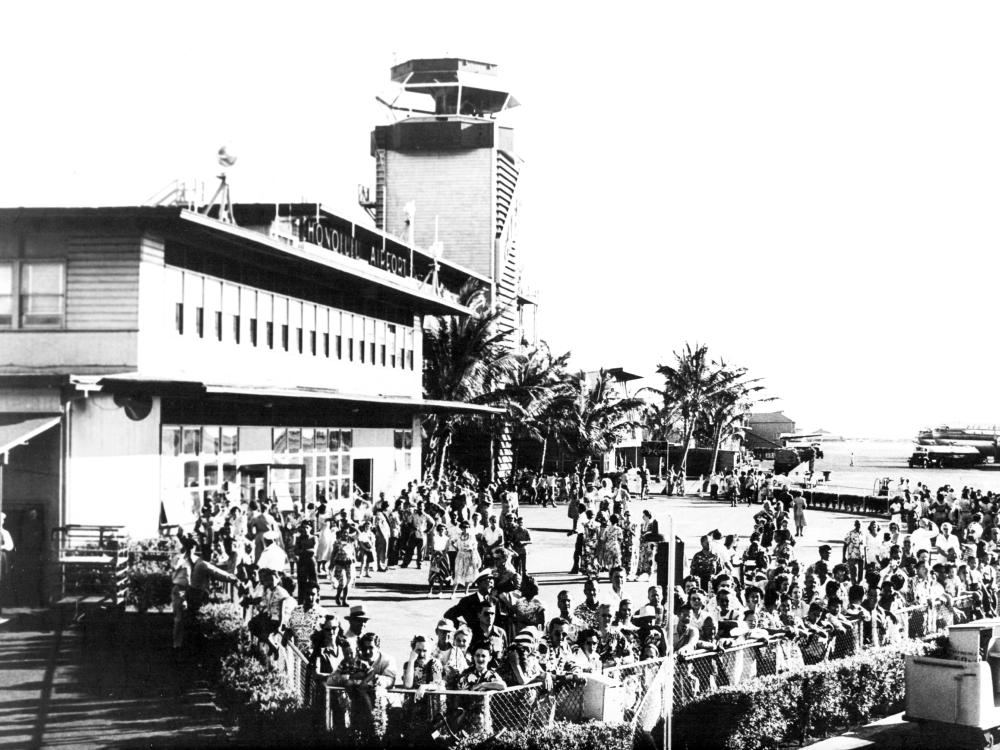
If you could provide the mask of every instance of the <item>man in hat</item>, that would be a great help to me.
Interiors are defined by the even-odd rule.
[[[436,659],[440,662],[443,668],[446,684],[469,665],[464,653],[454,646],[453,639],[457,627],[448,618],[443,618],[438,621],[436,628],[437,643],[430,653],[431,658]]]
[[[457,627],[458,618],[463,618],[466,623],[472,625],[477,622],[480,605],[487,601],[494,602],[493,589],[495,578],[493,571],[487,568],[481,571],[474,581],[476,591],[459,599],[457,603],[446,611],[443,616],[453,622]]]
[[[270,529],[262,533],[261,537],[263,548],[258,557],[257,562],[258,569],[267,569],[281,573],[287,569],[287,555],[285,551],[278,543],[280,536],[280,532],[276,529]]]
[[[349,613],[347,619],[348,629],[344,636],[346,641],[350,644],[352,652],[358,654],[358,641],[366,632],[367,624],[370,619],[363,604],[359,604],[350,607]]]

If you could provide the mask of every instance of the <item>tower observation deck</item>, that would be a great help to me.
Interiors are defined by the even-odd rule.
[[[391,67],[391,89],[377,98],[387,109],[394,122],[375,127],[371,135],[371,153],[376,159],[375,219],[379,228],[426,248],[443,247],[443,257],[489,279],[491,301],[505,309],[502,324],[511,330],[510,342],[515,348],[534,341],[534,302],[523,292],[516,236],[519,183],[522,163],[514,151],[513,128],[500,124],[502,113],[519,104],[498,76],[495,64],[459,58],[425,58],[409,60]]]

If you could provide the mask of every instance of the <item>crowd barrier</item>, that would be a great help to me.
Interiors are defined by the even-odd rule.
[[[762,676],[779,674],[799,666],[839,659],[861,653],[866,649],[887,645],[905,638],[922,639],[945,631],[952,624],[969,620],[972,614],[972,597],[967,595],[955,599],[950,606],[913,605],[894,612],[898,622],[891,621],[870,623],[855,620],[846,633],[834,634],[828,638],[815,635],[797,639],[778,637],[739,642],[717,650],[702,650],[678,656],[674,672],[673,697],[675,708],[695,698],[723,687],[734,686]]]
[[[881,618],[874,622],[853,621],[846,632],[795,638],[781,636],[732,642],[729,646],[605,668],[604,673],[576,679],[558,678],[550,691],[539,682],[490,692],[452,690],[389,688],[385,694],[388,712],[395,714],[394,726],[416,738],[421,732],[486,733],[549,727],[556,721],[579,722],[594,719],[627,724],[651,730],[672,700],[674,708],[726,686],[735,686],[761,676],[776,675],[801,666],[844,658],[906,638],[922,639],[945,631],[950,625],[970,619],[974,615],[972,595],[957,596],[948,606],[912,605],[893,612],[896,620]],[[346,689],[327,685],[324,677],[310,673],[308,659],[293,642],[280,649],[278,660],[271,660],[261,645],[254,650],[260,659],[276,665],[304,705],[313,709],[318,721],[331,733],[351,728],[351,695]]]

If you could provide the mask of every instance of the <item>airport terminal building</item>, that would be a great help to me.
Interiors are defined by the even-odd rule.
[[[116,525],[135,537],[154,536],[163,525],[192,525],[205,497],[217,492],[276,499],[284,509],[297,500],[345,504],[355,486],[369,493],[392,492],[419,476],[421,460],[420,414],[482,407],[422,399],[422,321],[424,315],[469,314],[456,295],[467,280],[489,281],[451,261],[438,259],[385,233],[344,220],[314,204],[236,204],[230,221],[220,220],[218,207],[209,212],[186,206],[0,209],[0,501],[15,539],[45,533],[65,524]]]

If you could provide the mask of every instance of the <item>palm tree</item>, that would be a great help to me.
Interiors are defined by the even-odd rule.
[[[572,409],[566,416],[568,430],[566,436],[568,444],[579,456],[590,459],[596,459],[611,449],[626,430],[640,426],[637,412],[645,406],[645,401],[634,397],[617,398],[612,387],[613,377],[607,370],[601,369],[589,386],[586,373],[580,371],[573,379],[574,398],[571,403]]]
[[[760,378],[748,379],[746,367],[730,368],[723,362],[719,362],[720,375],[719,382],[725,386],[707,403],[703,417],[704,423],[713,446],[712,460],[710,474],[715,474],[719,451],[723,440],[734,435],[742,434],[742,426],[746,417],[755,403],[774,401],[774,397],[761,398],[754,396],[765,388],[760,384]]]
[[[574,397],[572,382],[565,369],[570,356],[569,351],[558,357],[553,356],[547,344],[543,341],[539,346],[520,358],[502,392],[508,399],[508,418],[519,436],[541,442],[542,448],[539,470],[543,472],[549,440],[555,440],[561,443],[565,425],[565,418]]]
[[[656,371],[665,378],[664,388],[659,392],[673,413],[681,419],[684,450],[681,462],[681,472],[686,477],[688,455],[692,438],[699,426],[705,425],[714,444],[712,470],[715,471],[719,447],[723,437],[736,427],[755,400],[753,395],[763,389],[758,379],[748,379],[746,368],[735,368],[709,358],[707,346],[687,344],[682,352],[674,352],[675,363],[668,365],[660,365]]]
[[[444,316],[427,319],[424,330],[423,387],[425,398],[485,405],[496,405],[504,402],[504,397],[495,390],[497,384],[505,382],[516,365],[515,354],[507,344],[508,331],[497,325],[504,313],[504,308],[490,308],[487,291],[471,283],[462,288],[458,302],[474,310],[470,316]],[[438,478],[442,477],[449,447],[457,426],[462,422],[477,418],[451,413],[429,415],[425,420],[425,428],[429,437],[425,464]]]

